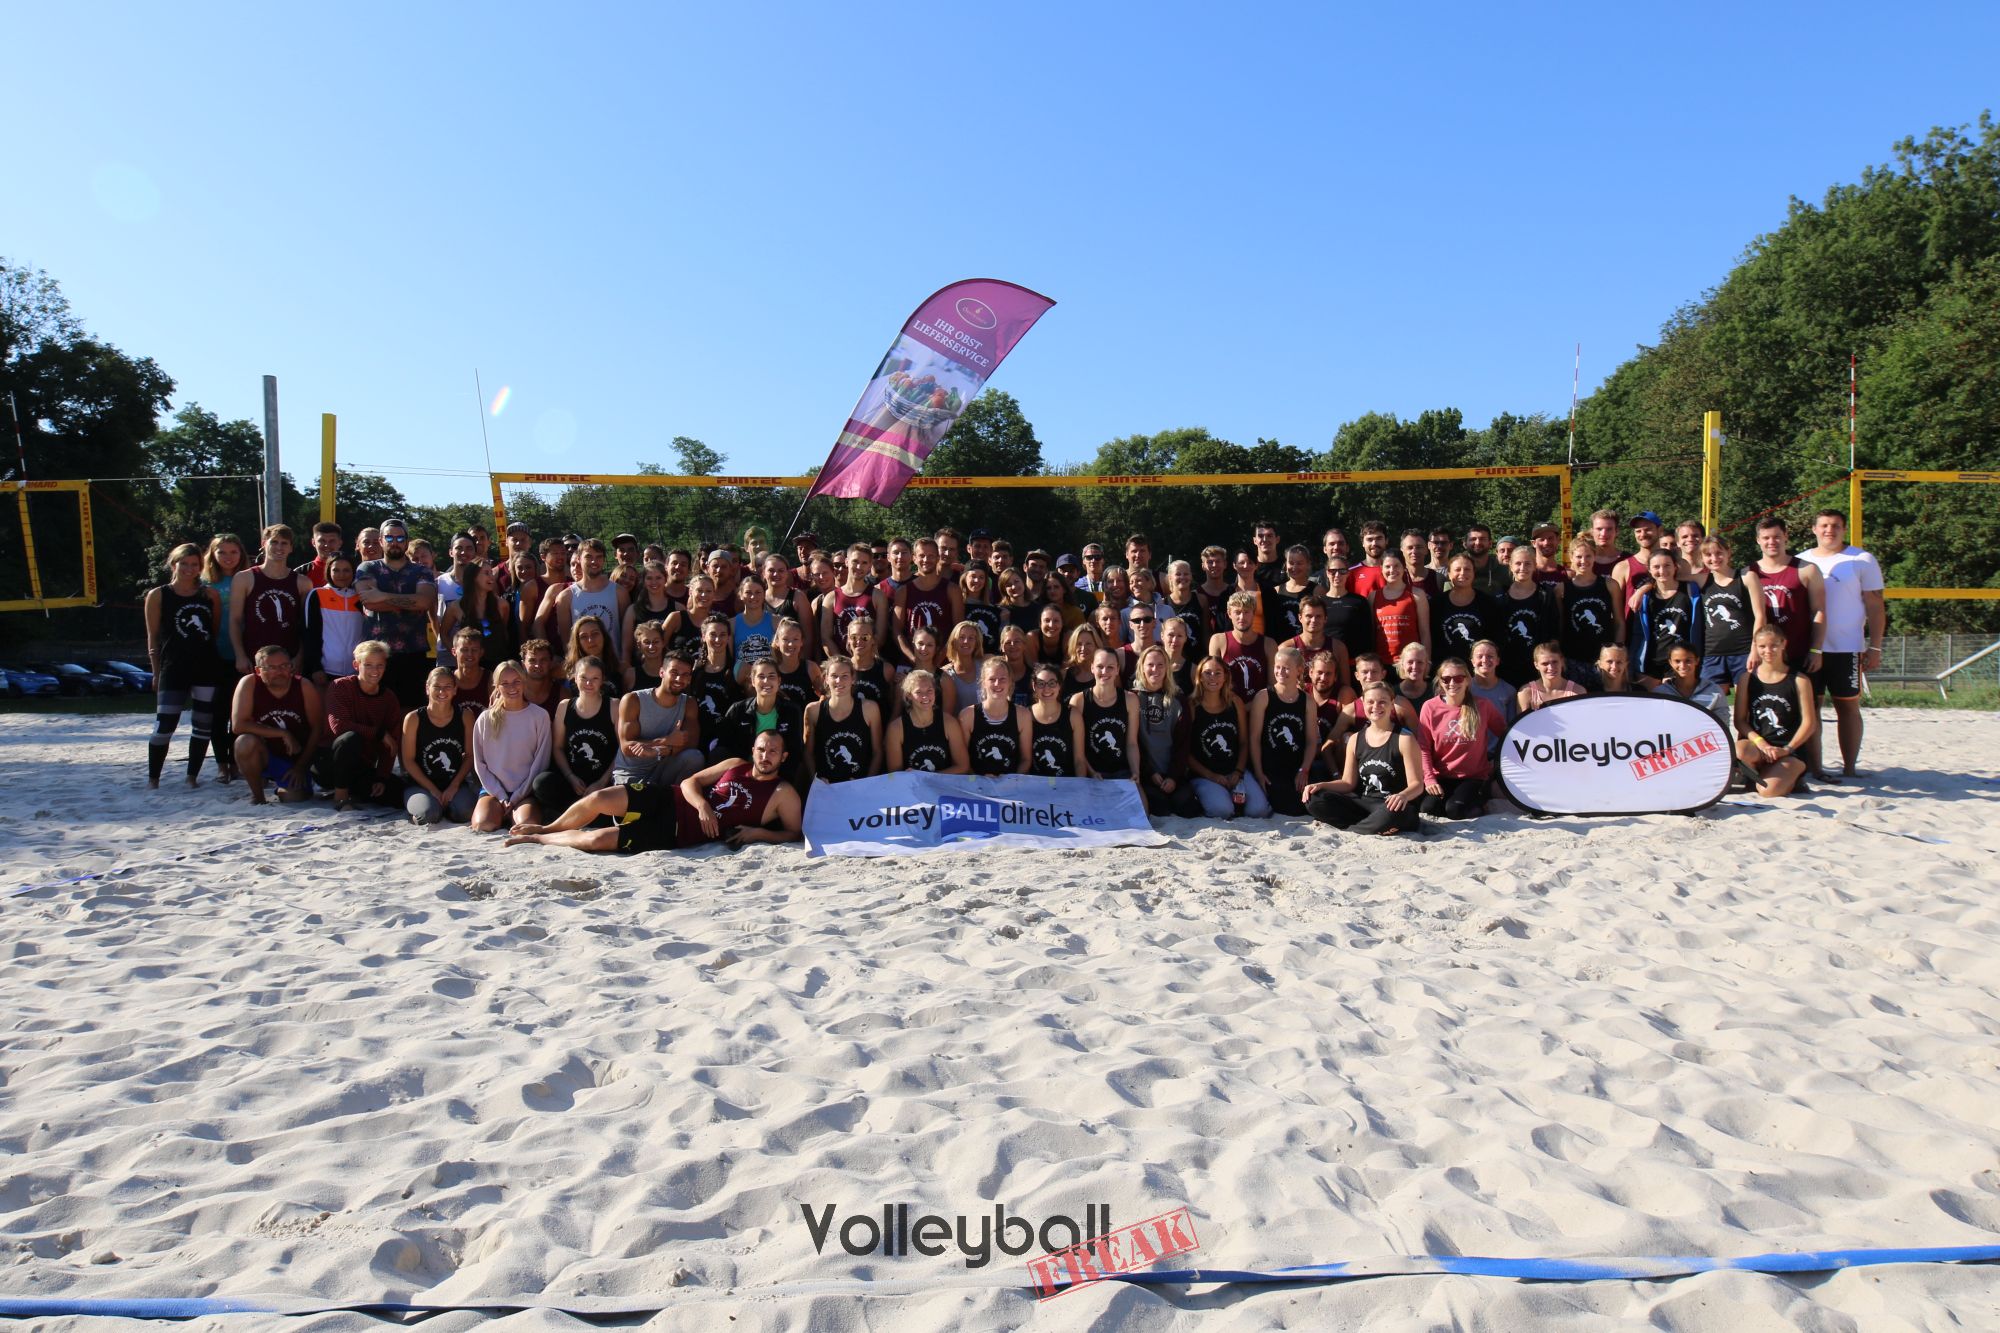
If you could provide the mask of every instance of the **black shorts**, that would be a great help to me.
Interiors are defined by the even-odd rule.
[[[672,785],[634,781],[625,785],[628,807],[624,815],[616,820],[619,834],[617,848],[621,853],[673,849],[677,844],[677,814],[672,796]]]
[[[1821,698],[1847,699],[1857,698],[1861,692],[1861,653],[1822,653],[1821,668],[1811,674],[1815,689]]]

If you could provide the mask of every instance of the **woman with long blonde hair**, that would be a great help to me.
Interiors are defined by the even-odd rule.
[[[552,744],[550,712],[529,704],[525,691],[528,676],[519,661],[510,659],[493,669],[491,702],[476,720],[473,730],[474,767],[483,789],[470,824],[475,832],[490,832],[516,825],[539,823],[539,812],[531,796],[533,781],[549,766]],[[597,624],[595,617],[581,617]]]

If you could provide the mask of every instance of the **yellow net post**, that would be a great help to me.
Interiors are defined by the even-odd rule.
[[[1719,522],[1719,495],[1723,436],[1722,415],[1719,411],[1709,411],[1704,413],[1703,428],[1703,472],[1701,492],[1701,518],[1706,532],[1715,533]]]
[[[322,459],[319,510],[320,522],[336,522],[336,418],[334,414],[322,414]]]

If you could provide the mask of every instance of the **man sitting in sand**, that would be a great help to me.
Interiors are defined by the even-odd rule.
[[[506,846],[529,842],[571,847],[593,853],[626,852],[694,847],[719,840],[734,848],[752,842],[780,843],[800,840],[803,806],[797,791],[781,777],[785,754],[783,737],[775,730],[757,734],[748,762],[729,757],[673,785],[639,781],[607,787],[579,799],[550,825],[522,824],[506,839]],[[601,819],[611,820],[608,826],[589,827]]]

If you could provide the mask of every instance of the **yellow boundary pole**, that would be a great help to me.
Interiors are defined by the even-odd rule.
[[[1704,412],[1703,427],[1703,471],[1701,491],[1701,518],[1706,532],[1713,533],[1719,525],[1719,498],[1721,463],[1721,448],[1723,433],[1721,411]]]
[[[322,457],[319,514],[320,522],[336,522],[336,418],[333,413],[322,414]]]

